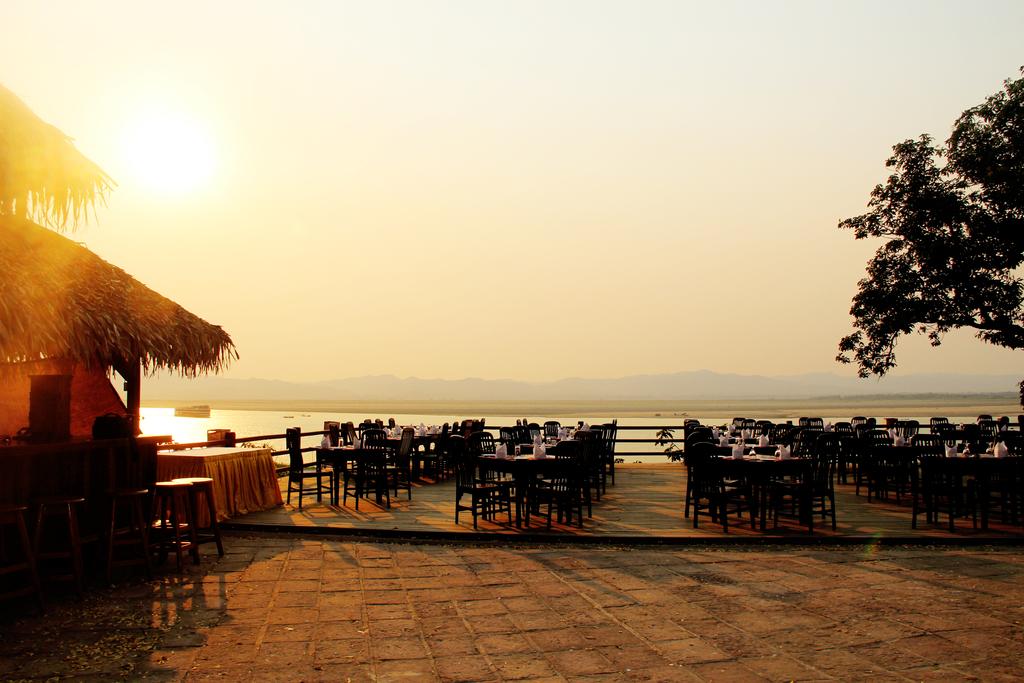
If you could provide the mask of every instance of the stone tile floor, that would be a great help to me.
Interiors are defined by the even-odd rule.
[[[45,615],[29,615],[26,604],[0,605],[0,679],[48,679],[75,676],[82,680],[377,681],[532,681],[1017,680],[1024,676],[1024,548],[823,547],[572,547],[364,542],[294,537],[235,537],[228,538],[228,556],[204,555],[202,564],[183,574],[168,573],[153,581],[92,589],[82,602],[70,597],[52,600]]]

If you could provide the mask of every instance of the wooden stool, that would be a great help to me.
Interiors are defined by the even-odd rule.
[[[172,482],[187,482],[193,484],[190,493],[190,514],[195,526],[194,538],[197,545],[208,542],[215,542],[219,556],[223,557],[224,553],[217,516],[216,505],[214,499],[213,486],[214,480],[209,477],[190,477],[188,478],[175,478]],[[209,526],[201,528],[199,524],[200,496],[205,498],[207,512],[209,516]]]
[[[41,590],[34,557],[24,517],[27,507],[23,506],[2,504],[0,508],[0,577],[23,572],[26,576],[26,585],[20,588],[15,588],[0,594],[0,601],[31,594],[35,595],[37,605],[42,612],[43,607]],[[9,550],[13,548],[13,543],[8,543],[6,539],[8,529],[14,530],[21,549],[20,558],[9,558]]]
[[[70,571],[66,573],[50,574],[47,578],[73,581],[77,592],[81,596],[83,592],[83,581],[82,542],[78,523],[77,506],[85,503],[85,498],[78,496],[49,496],[35,499],[37,511],[33,548],[37,566],[45,559],[70,560]],[[68,546],[66,550],[56,549],[46,551],[42,549],[45,521],[47,517],[60,516],[66,518]]]
[[[149,494],[149,489],[121,489],[111,492],[111,510],[107,552],[107,581],[111,581],[114,567],[144,565],[147,578],[152,578],[151,551],[147,526],[143,509],[143,501]],[[117,547],[137,548],[138,552],[135,557],[115,558],[115,551]],[[127,525],[118,526],[118,514],[119,510],[127,513]]]
[[[183,571],[183,551],[189,551],[195,564],[199,564],[198,547],[195,537],[195,529],[191,513],[190,502],[191,483],[184,481],[161,481],[154,485],[153,518],[152,528],[159,536],[155,544],[159,550],[161,563],[165,560],[171,548],[175,551],[177,571]]]

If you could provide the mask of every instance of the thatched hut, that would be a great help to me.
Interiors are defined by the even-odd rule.
[[[8,370],[28,368],[25,364],[55,358],[84,372],[105,372],[112,367],[128,382],[128,413],[138,416],[140,375],[144,372],[166,369],[186,375],[221,370],[236,354],[232,341],[223,328],[208,323],[149,288],[78,243],[22,218],[0,215],[0,267],[5,274],[0,283],[0,362],[8,364]]]
[[[46,436],[59,438],[85,430],[93,417],[118,408],[138,419],[141,373],[165,368],[186,375],[219,370],[237,355],[229,335],[160,295],[79,244],[55,232],[74,228],[97,199],[101,201],[114,182],[95,164],[82,155],[61,131],[38,118],[18,97],[0,85],[0,270],[0,417],[0,434],[9,433],[14,425],[38,422]],[[123,404],[106,379],[112,367],[127,383],[127,405]],[[53,231],[32,221],[46,223]]]

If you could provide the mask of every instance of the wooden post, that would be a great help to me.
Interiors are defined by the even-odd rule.
[[[140,407],[141,403],[141,366],[140,361],[137,360],[126,363],[124,378],[127,385],[126,407],[129,415],[132,419],[133,423],[134,434],[138,435],[141,431],[140,427],[141,423]]]

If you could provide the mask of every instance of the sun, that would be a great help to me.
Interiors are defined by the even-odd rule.
[[[132,179],[149,190],[163,194],[183,194],[200,190],[209,184],[214,174],[216,163],[213,143],[208,132],[198,120],[177,112],[161,111],[144,113],[126,128],[122,139],[125,162]]]

